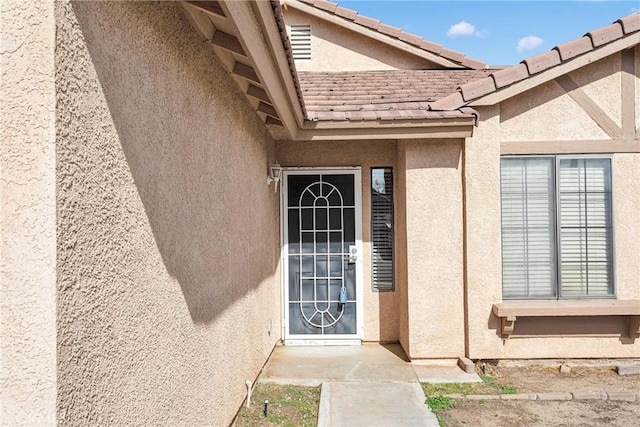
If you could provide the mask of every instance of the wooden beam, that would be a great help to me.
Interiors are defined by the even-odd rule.
[[[246,57],[246,54],[239,41],[235,36],[225,33],[220,30],[215,31],[211,40],[213,44],[222,48],[229,51],[234,52],[242,56]]]
[[[584,140],[562,141],[524,141],[502,142],[500,145],[501,155],[547,154],[577,154],[620,153],[640,153],[640,140],[636,139],[618,139],[616,140]]]
[[[271,101],[268,95],[265,91],[265,90],[256,86],[250,83],[247,89],[247,95],[248,95],[260,100],[271,104]]]
[[[240,62],[236,62],[233,68],[232,73],[244,78],[257,83],[261,83],[259,78],[253,68]]]
[[[188,1],[187,3],[192,5],[204,11],[209,12],[222,17],[226,17],[226,16],[218,1]]]
[[[622,52],[621,96],[622,116],[622,136],[630,138],[634,136],[636,128],[635,118],[636,112],[635,98],[636,90],[635,49],[628,49]]]
[[[193,6],[188,3],[181,3],[182,7],[187,13],[187,19],[191,22],[192,26],[196,29],[202,40],[211,40],[215,29],[212,23],[207,14],[203,13],[199,8]]]
[[[269,125],[283,126],[282,122],[279,120],[268,115],[267,114],[265,122],[268,126]]]
[[[567,75],[563,75],[556,78],[555,80],[565,91],[596,123],[601,128],[612,138],[618,138],[622,136],[622,129],[601,109],[599,105],[592,100],[573,79]]]
[[[264,113],[274,118],[279,118],[278,114],[274,107],[270,104],[261,101],[258,106],[257,111]]]
[[[298,131],[298,127],[292,102],[297,103],[297,99],[292,100],[283,82],[283,77],[277,62],[274,58],[274,47],[270,45],[265,37],[265,32],[271,32],[264,28],[256,16],[264,9],[264,13],[274,14],[269,2],[229,1],[220,3],[233,31],[228,31],[237,36],[245,52],[252,62],[254,68],[253,73],[259,79],[254,81],[260,83],[267,93],[280,114],[279,118],[284,125],[284,129],[292,140]],[[278,31],[277,27],[270,30]],[[273,18],[271,23],[275,25]],[[256,3],[260,3],[261,7]]]

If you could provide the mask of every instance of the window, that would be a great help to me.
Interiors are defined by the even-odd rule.
[[[503,271],[503,298],[508,299],[600,298],[614,297],[613,276],[612,223],[611,194],[611,158],[556,156],[536,157],[505,157],[501,159],[502,263]]]
[[[371,168],[371,216],[372,238],[372,285],[374,291],[394,291],[394,243],[393,226],[394,222],[393,213],[393,191],[392,168]]]
[[[311,60],[311,26],[307,24],[308,25],[291,25],[290,30],[290,38],[292,50],[292,55],[295,60]]]

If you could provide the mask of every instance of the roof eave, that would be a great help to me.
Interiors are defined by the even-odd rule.
[[[566,61],[559,65],[546,70],[538,74],[535,74],[526,79],[500,89],[459,106],[467,105],[473,107],[494,105],[528,90],[545,83],[611,55],[623,50],[630,48],[640,43],[640,32],[636,32],[582,55]]]
[[[372,120],[350,121],[346,120],[328,121],[307,121],[294,140],[301,141],[344,140],[379,140],[402,139],[447,138],[462,138],[471,137],[477,122],[477,114],[462,114],[458,117],[450,118],[393,120]]]

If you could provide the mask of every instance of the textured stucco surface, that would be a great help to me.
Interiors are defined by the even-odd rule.
[[[543,141],[566,140],[595,140],[608,139],[610,138],[598,125],[576,102],[567,95],[557,82],[551,81],[501,103],[501,141]],[[569,77],[579,85],[582,91],[594,101],[611,119],[616,125],[621,126],[621,54],[617,53],[569,73]],[[636,99],[640,99],[640,94],[636,84]],[[636,117],[640,118],[636,108]]]
[[[54,55],[55,39],[54,8],[51,2],[26,2],[19,0],[0,1],[0,288],[0,425],[52,425],[56,423],[55,406],[56,399],[55,266],[55,111]]]
[[[522,330],[530,331],[532,335],[550,334],[543,338],[515,337],[503,343],[498,333],[499,320],[490,313],[492,304],[501,301],[500,180],[500,141],[609,139],[606,135],[585,134],[581,131],[568,133],[561,127],[553,125],[558,118],[567,115],[558,108],[574,101],[559,93],[551,100],[543,95],[553,89],[550,83],[541,88],[532,90],[494,107],[478,109],[483,121],[466,144],[465,158],[467,242],[467,277],[469,316],[469,358],[543,358],[566,357],[640,357],[640,341],[626,338],[626,325],[618,318],[580,318],[578,327],[575,319],[556,319],[551,323],[544,319],[529,319],[520,324]],[[640,227],[639,154],[613,154],[615,275],[618,300],[640,299]],[[620,116],[620,60],[618,54],[572,73],[572,78],[583,85],[584,92],[597,101],[614,120]],[[587,126],[588,122],[579,119],[576,123]],[[616,115],[607,109],[618,108]],[[594,337],[596,332],[607,336]],[[515,110],[522,112],[514,118]]]
[[[322,142],[324,143],[280,141],[276,144],[278,162],[285,167],[331,167],[360,166],[362,179],[363,274],[364,341],[399,341],[398,307],[397,292],[373,292],[371,284],[371,195],[370,168],[378,166],[394,167],[394,179],[398,176],[399,172],[396,166],[396,152],[395,141]],[[396,263],[396,278],[398,275],[398,264]],[[396,258],[398,255],[398,247],[396,243]],[[396,230],[399,230],[398,225],[396,216]]]
[[[404,141],[406,169],[406,232],[409,348],[408,355],[412,358],[454,358],[464,354],[463,256],[462,158],[462,142],[454,140],[434,140],[430,141]]]
[[[285,11],[285,17],[288,28],[292,25],[311,25],[311,60],[296,60],[296,69],[300,71],[352,71],[438,68],[433,62],[420,58],[396,48],[391,47],[375,40],[352,32],[344,28],[289,7]]]
[[[265,129],[207,44],[201,43],[176,2],[60,2],[56,4],[57,39],[56,70],[57,179],[58,205],[58,310],[57,329],[58,417],[69,425],[228,425],[246,394],[245,381],[254,379],[280,335],[279,283],[274,279],[278,258],[278,202],[272,186],[266,186],[267,166],[274,161],[274,146]],[[270,336],[267,331],[267,320],[274,321]]]
[[[608,136],[597,124],[575,101],[565,94],[564,90],[554,80],[525,92],[527,95],[521,95],[501,102],[501,133],[503,141],[539,141],[562,140],[591,140],[608,139]]]

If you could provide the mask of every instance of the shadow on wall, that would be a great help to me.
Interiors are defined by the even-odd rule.
[[[266,168],[273,156],[274,147],[265,130],[207,44],[200,41],[186,20],[179,5],[172,2],[128,2],[124,3],[74,2],[72,6],[85,41],[113,122],[126,162],[164,265],[169,275],[178,281],[193,323],[209,323],[231,305],[273,276],[278,262],[278,224],[277,201],[272,188],[265,186]],[[126,248],[150,253],[138,268],[145,269],[155,256],[153,248]],[[112,150],[97,146],[106,162],[114,162]],[[93,231],[103,236],[112,232],[106,229]],[[158,277],[158,290],[162,284],[168,278]],[[124,271],[135,278],[137,271]],[[125,188],[130,183],[117,183]]]

